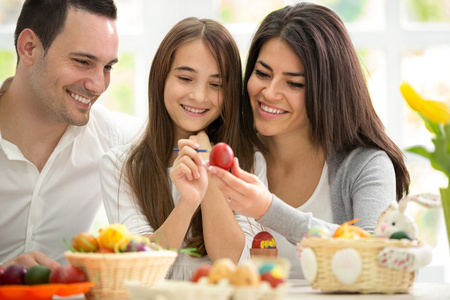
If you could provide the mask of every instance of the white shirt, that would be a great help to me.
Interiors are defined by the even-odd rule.
[[[118,189],[119,185],[120,173],[123,164],[130,149],[129,145],[127,146],[120,146],[108,151],[101,160],[100,173],[105,209],[109,223],[120,223],[126,225],[131,233],[141,235],[153,233],[154,229],[150,225],[139,206],[136,202],[129,186],[123,178],[120,182],[120,192]],[[211,263],[210,259],[206,256],[199,258],[190,256],[186,254],[180,253],[169,271],[167,278],[179,280],[189,280],[199,265],[206,262]],[[252,218],[246,217],[235,213],[235,218],[242,228],[245,235],[245,245],[240,258],[239,263],[248,259],[254,235],[261,230],[261,226]],[[255,155],[255,174],[267,186],[266,169],[266,164],[263,156],[259,151]],[[180,196],[172,182],[172,194],[175,205]],[[183,242],[182,249],[186,246]]]
[[[101,191],[98,170],[99,161],[103,153],[110,148],[130,141],[140,130],[142,122],[136,118],[124,114],[111,112],[98,103],[91,108],[89,124],[81,127],[69,126],[45,165],[41,172],[29,161],[25,158],[17,146],[3,139],[0,131],[0,263],[3,263],[21,254],[36,250],[41,252],[63,264],[67,264],[62,253],[68,249],[64,243],[63,238],[70,244],[72,237],[81,232],[89,232],[95,217],[102,203]],[[0,95],[9,87],[11,79],[7,79],[0,89]]]
[[[303,212],[308,212],[312,213],[314,217],[329,222],[333,222],[331,201],[330,192],[330,187],[328,183],[328,167],[325,162],[319,182],[312,196],[302,205],[296,209]],[[290,278],[293,279],[304,278],[296,248],[296,246],[291,243],[283,236],[277,233],[276,231],[266,228],[266,230],[272,234],[277,245],[278,251],[278,256],[286,258],[290,261],[291,267]]]

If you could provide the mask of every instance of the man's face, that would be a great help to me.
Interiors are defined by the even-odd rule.
[[[82,10],[75,10],[69,9],[65,25],[62,32],[56,37],[45,55],[42,50],[31,69],[30,73],[31,97],[33,108],[47,121],[78,126],[84,125],[88,122],[90,109],[93,104],[109,85],[112,65],[117,62],[118,44],[118,38],[115,21],[104,17],[88,13]]]

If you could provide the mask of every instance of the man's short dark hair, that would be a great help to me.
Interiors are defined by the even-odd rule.
[[[116,20],[117,16],[117,8],[113,0],[26,0],[23,5],[17,23],[14,35],[14,43],[17,51],[17,41],[18,37],[23,30],[27,28],[33,30],[42,43],[45,52],[47,52],[52,43],[56,37],[63,30],[69,9],[82,10],[97,15]]]

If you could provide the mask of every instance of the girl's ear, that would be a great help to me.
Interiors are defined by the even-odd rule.
[[[17,40],[17,49],[20,60],[23,64],[27,65],[31,65],[36,59],[38,53],[41,48],[42,50],[42,45],[39,39],[36,35],[31,29],[27,28],[22,31],[19,36]]]

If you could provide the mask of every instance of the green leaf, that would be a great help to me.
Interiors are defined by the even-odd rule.
[[[405,151],[417,154],[422,156],[426,158],[431,160],[432,158],[432,153],[431,153],[422,146],[413,146],[406,149],[405,150]]]
[[[435,133],[437,137],[441,137],[443,134],[441,127],[439,124],[435,123],[420,113],[418,113],[420,117],[421,117],[425,124],[428,129],[429,130],[434,133]]]

